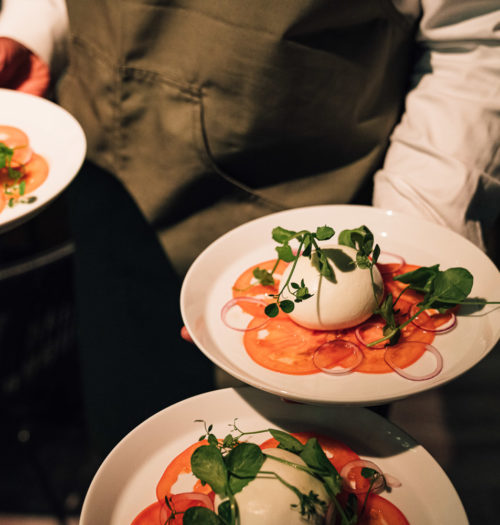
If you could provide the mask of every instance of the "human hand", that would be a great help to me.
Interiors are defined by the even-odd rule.
[[[185,340],[192,343],[194,342],[187,330],[185,326],[184,325],[181,329],[181,337]]]
[[[40,96],[44,96],[47,92],[50,84],[50,70],[48,65],[36,55],[23,45],[15,40],[5,37],[0,37],[0,87],[11,89]]]

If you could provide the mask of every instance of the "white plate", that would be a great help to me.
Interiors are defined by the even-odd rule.
[[[266,216],[243,225],[229,232],[210,245],[196,260],[187,273],[181,292],[181,311],[184,322],[195,343],[209,359],[234,377],[257,388],[297,401],[318,404],[379,404],[405,397],[441,385],[467,371],[488,353],[500,337],[500,307],[487,306],[487,315],[459,316],[457,327],[449,333],[436,336],[434,344],[443,355],[445,366],[439,375],[428,381],[410,381],[394,373],[384,374],[355,373],[342,376],[332,376],[323,373],[303,376],[288,375],[266,369],[257,364],[247,355],[242,342],[242,334],[226,327],[219,318],[222,307],[231,297],[232,286],[239,275],[251,265],[276,257],[275,244],[271,237],[271,230],[278,225],[291,230],[310,229],[327,224],[337,232],[365,225],[373,232],[376,241],[383,251],[400,254],[407,262],[425,266],[440,263],[442,269],[459,266],[469,269],[474,274],[474,284],[471,296],[483,297],[490,300],[500,300],[500,274],[489,258],[469,241],[445,228],[411,217],[371,207],[331,205],[295,209]]]
[[[124,438],[108,456],[94,477],[85,499],[79,525],[127,525],[144,508],[155,501],[156,485],[169,462],[203,433],[203,426],[193,420],[202,419],[214,425],[214,434],[225,436],[231,423],[238,417],[238,428],[245,430],[257,430],[271,427],[291,431],[315,431],[343,441],[362,457],[373,461],[386,473],[395,476],[403,485],[384,495],[402,511],[412,525],[441,525],[445,523],[464,525],[468,523],[462,503],[445,473],[427,451],[402,431],[368,409],[356,407],[316,407],[286,403],[271,395],[248,387],[234,389],[224,389],[200,395],[183,401],[163,410],[140,425]],[[256,442],[261,442],[269,436],[264,433]]]
[[[86,138],[80,125],[73,116],[59,106],[43,98],[7,89],[0,89],[0,105],[1,109],[0,125],[9,125],[19,128],[25,132],[30,140],[30,144],[34,151],[44,157],[49,165],[49,172],[47,180],[36,190],[28,195],[36,197],[36,201],[29,204],[19,203],[12,207],[6,206],[0,213],[0,233],[16,226],[29,219],[63,191],[76,175],[83,162],[86,150]]]

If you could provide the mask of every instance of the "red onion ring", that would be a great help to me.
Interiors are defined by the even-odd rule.
[[[337,521],[337,514],[335,506],[336,505],[332,502],[329,503],[325,517],[324,524],[327,525],[335,525]]]
[[[367,492],[370,482],[367,478],[362,478],[366,487],[358,487],[356,484],[356,477],[354,474],[354,469],[359,468],[360,472],[359,476],[362,476],[360,471],[364,468],[368,468],[374,470],[380,475],[372,486],[371,491],[378,493],[385,489],[385,483],[383,474],[380,468],[374,463],[368,460],[362,459],[358,459],[349,462],[343,467],[339,473],[343,481],[343,484],[346,491],[356,494],[362,494]]]
[[[313,355],[313,362],[317,368],[326,373],[332,375],[344,375],[352,372],[361,362],[363,358],[363,353],[355,343],[340,339],[336,339],[331,341],[328,341],[317,348]],[[338,363],[350,357],[354,359],[350,366],[344,367]],[[332,357],[334,360],[332,364]]]
[[[261,299],[254,297],[248,296],[240,296],[232,299],[227,302],[223,307],[221,311],[221,319],[224,324],[229,328],[239,331],[244,332],[259,329],[266,325],[271,319],[265,315],[263,311],[263,318],[261,323],[251,328],[246,327],[242,328],[238,326],[235,326],[228,321],[228,315],[231,310],[236,306],[240,304],[250,303],[256,305],[262,306],[262,309],[264,310],[268,303]]]
[[[396,488],[402,486],[402,484],[400,480],[394,476],[386,473],[384,473],[385,480],[386,486],[390,487],[391,488]]]
[[[373,327],[381,328],[380,332],[380,336],[373,339],[374,341],[383,337],[384,337],[382,330],[385,325],[381,322],[375,322],[371,323],[364,323],[357,327],[355,331],[356,337],[360,343],[367,347],[368,350],[381,349],[386,347],[389,341],[383,341],[377,344],[372,346],[367,346],[370,342],[365,339],[363,332]]]
[[[436,309],[429,309],[423,311],[420,315],[413,319],[412,323],[419,328],[426,331],[436,333],[448,332],[455,327],[457,321],[454,313],[449,311],[441,315]],[[435,316],[439,316],[445,318],[445,321],[440,326],[427,326],[427,323]],[[418,312],[419,308],[417,305],[413,305],[410,310],[410,316],[414,315]],[[430,312],[436,312],[435,314]]]
[[[397,373],[401,376],[409,380],[416,381],[421,381],[430,379],[438,375],[442,371],[443,365],[443,358],[437,349],[433,346],[429,344],[420,342],[413,342],[409,341],[407,342],[403,342],[387,348],[384,357],[387,364]],[[425,350],[433,354],[436,360],[436,366],[434,370],[422,376],[416,376],[407,372],[396,365],[395,360],[395,354],[403,348],[407,344],[413,344],[411,345],[419,344],[423,345]]]
[[[394,273],[401,269],[404,266],[405,262],[404,258],[396,254],[381,251],[377,262],[377,266],[381,274],[387,274]],[[391,262],[383,262],[383,260],[388,258],[390,260],[394,260]]]

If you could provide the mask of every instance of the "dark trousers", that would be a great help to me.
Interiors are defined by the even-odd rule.
[[[68,195],[72,235],[76,245],[75,266],[75,285],[77,316],[77,334],[87,420],[91,436],[98,451],[104,455],[129,431],[146,418],[175,402],[213,388],[213,372],[211,364],[196,347],[183,341],[179,334],[182,323],[179,306],[180,280],[174,272],[154,233],[127,192],[112,175],[87,162],[69,189]]]

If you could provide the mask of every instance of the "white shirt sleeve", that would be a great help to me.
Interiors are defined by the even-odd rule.
[[[9,37],[21,43],[37,55],[54,69],[61,65],[64,57],[66,36],[68,29],[68,19],[65,0],[3,0],[0,15],[0,36]]]
[[[375,206],[411,213],[448,227],[463,235],[484,249],[481,227],[490,227],[500,211],[500,0],[422,0],[422,16],[417,37],[423,51],[415,66],[402,120],[394,130],[383,167],[376,175],[373,200]]]

